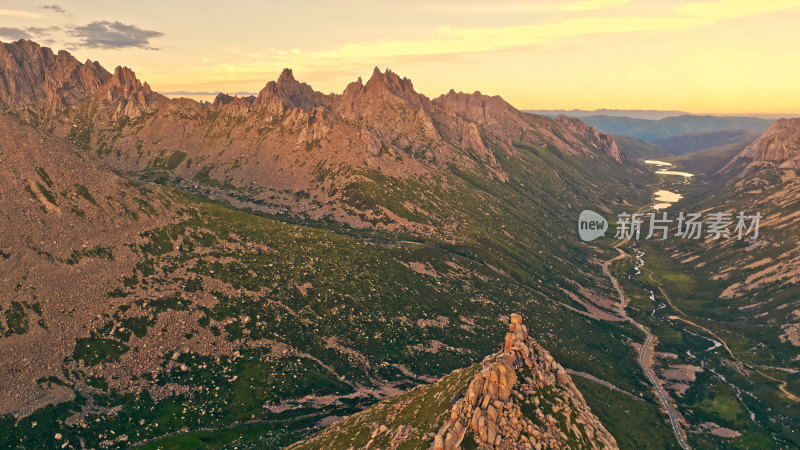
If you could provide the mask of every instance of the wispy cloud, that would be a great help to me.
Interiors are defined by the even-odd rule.
[[[0,9],[0,16],[14,17],[18,18],[39,19],[43,17],[40,14],[28,11],[20,10],[4,9]]]
[[[262,56],[266,59],[296,61],[300,67],[306,62],[320,62],[324,65],[352,63],[359,66],[361,62],[398,58],[429,57],[435,55],[445,55],[479,53],[534,46],[566,39],[595,35],[663,31],[680,31],[695,27],[708,26],[724,20],[755,15],[793,7],[800,7],[795,0],[777,0],[767,3],[751,3],[746,0],[718,0],[710,2],[682,7],[653,16],[633,16],[629,14],[611,14],[602,16],[565,18],[537,24],[496,27],[441,27],[425,37],[417,39],[384,40],[349,44],[321,51],[278,50],[264,51]],[[574,8],[607,7],[629,2],[627,0],[587,0],[567,5]],[[247,71],[246,67],[230,66],[229,71]]]
[[[509,2],[499,1],[480,4],[476,3],[458,2],[451,3],[441,2],[426,3],[416,6],[417,10],[429,13],[435,13],[453,15],[469,15],[478,14],[491,15],[515,13],[522,14],[545,14],[563,11],[594,11],[621,7],[631,2],[631,0],[579,0],[572,2],[515,1]]]
[[[596,34],[615,34],[659,30],[679,30],[698,25],[710,24],[712,20],[701,17],[595,17],[591,18],[575,18],[549,23],[501,27],[483,27],[475,28],[441,27],[426,38],[409,40],[392,40],[350,44],[330,50],[304,53],[302,58],[320,59],[332,61],[344,59],[373,59],[397,56],[419,55],[419,56],[485,52],[530,46],[570,38]]]
[[[26,39],[30,38],[33,36],[25,30],[21,28],[15,27],[0,27],[0,37],[11,40]]]
[[[57,26],[51,26],[47,27],[28,27],[24,30],[35,36],[40,37],[46,37],[57,31],[61,30],[61,28]]]
[[[57,4],[50,4],[48,5],[43,5],[39,7],[40,9],[49,10],[57,13],[62,14],[66,13],[66,10],[59,5]]]
[[[0,27],[0,37],[11,40],[36,38],[42,40],[47,38],[54,32],[58,31],[61,28],[54,26],[48,27],[29,27],[25,28],[15,27]]]
[[[72,27],[69,31],[69,34],[79,39],[75,45],[79,47],[99,48],[108,49],[131,48],[156,49],[149,43],[152,39],[163,36],[165,34],[157,31],[142,29],[134,25],[124,24],[118,21],[96,21],[83,26]]]
[[[564,5],[562,9],[570,11],[594,11],[609,8],[620,7],[630,3],[630,0],[582,0],[577,2]]]
[[[705,2],[688,4],[678,9],[678,13],[683,15],[692,16],[713,17],[717,19],[725,19],[752,16],[790,9],[800,9],[800,4],[795,0],[771,0],[768,2],[754,2],[750,0],[718,0]]]

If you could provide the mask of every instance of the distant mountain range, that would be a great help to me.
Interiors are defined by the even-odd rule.
[[[680,155],[690,153],[715,147],[737,145],[743,148],[755,140],[761,133],[753,130],[735,129],[723,129],[721,130],[694,132],[678,135],[656,140],[654,144],[663,149],[667,152],[674,155]]]
[[[774,120],[788,115],[786,114],[761,114],[757,113],[749,114],[702,114],[690,113],[685,111],[669,110],[649,110],[627,109],[605,109],[587,110],[574,109],[570,110],[525,110],[525,112],[554,117],[561,115],[580,118],[591,116],[600,116],[625,117],[652,120],[658,120],[670,117],[688,115],[701,116],[728,117],[753,117]]]
[[[762,132],[768,128],[773,120],[750,117],[728,117],[687,115],[675,116],[654,120],[625,117],[618,117],[602,115],[581,117],[581,120],[596,127],[600,130],[609,133],[631,137],[654,143],[660,140],[680,135],[732,129]]]
[[[673,111],[606,110],[588,111],[572,110],[574,111],[536,111],[548,115],[575,117],[603,132],[635,139],[653,144],[670,154],[679,155],[722,146],[737,144],[743,148],[769,127],[775,118],[701,115],[694,115]],[[636,148],[643,149],[640,144]]]
[[[570,117],[575,117],[580,118],[590,116],[596,116],[600,115],[616,117],[625,117],[652,120],[658,120],[667,117],[690,114],[682,111],[648,110],[603,109],[589,110],[571,109],[573,110],[525,110],[525,112],[554,117],[562,115]]]

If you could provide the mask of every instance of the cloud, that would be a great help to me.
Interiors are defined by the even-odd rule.
[[[485,14],[506,14],[510,13],[529,14],[547,14],[556,13],[561,11],[576,12],[593,11],[623,7],[632,1],[630,0],[580,0],[558,4],[563,2],[546,2],[528,0],[524,2],[499,2],[476,4],[463,2],[445,3],[440,2],[423,4],[416,7],[419,11],[452,15]]]
[[[33,36],[25,30],[21,28],[13,27],[0,27],[0,37],[11,40],[26,39],[30,38]]]
[[[772,0],[768,2],[753,2],[749,0],[717,0],[708,2],[688,4],[679,9],[679,13],[689,16],[706,17],[714,17],[718,19],[726,19],[752,16],[785,10],[800,8],[796,0]]]
[[[83,26],[72,27],[68,33],[80,40],[74,45],[82,47],[112,49],[125,48],[130,48],[157,49],[150,45],[150,40],[164,35],[162,32],[141,29],[133,25],[124,24],[118,21],[95,21]]]
[[[56,4],[52,4],[48,5],[44,5],[40,6],[40,9],[50,10],[54,12],[62,14],[66,13],[66,9],[65,11],[60,5]]]
[[[0,16],[16,17],[20,18],[39,19],[43,17],[36,13],[20,10],[0,9]]]
[[[568,4],[563,7],[563,9],[571,11],[593,11],[607,8],[620,7],[625,5],[631,1],[629,0],[583,0],[575,3]]]
[[[315,63],[321,66],[359,67],[367,63],[379,61],[405,60],[500,51],[550,44],[569,39],[578,39],[592,36],[663,32],[678,32],[705,27],[731,19],[744,18],[797,6],[797,0],[777,0],[767,4],[753,3],[746,0],[716,0],[690,7],[671,8],[656,15],[635,15],[619,12],[618,7],[628,4],[631,0],[579,0],[565,5],[575,11],[596,8],[608,8],[610,14],[590,16],[556,16],[550,21],[519,25],[468,28],[448,26],[438,28],[427,35],[408,39],[391,39],[351,43],[336,47],[311,51],[271,49],[266,51],[261,61],[227,66],[227,72],[259,72],[273,67],[276,63],[291,64],[299,68],[310,67]]]
[[[56,26],[50,26],[48,27],[29,27],[24,30],[31,34],[38,37],[46,37],[51,35],[51,34],[60,30],[60,27]]]
[[[13,27],[0,27],[0,37],[11,40],[36,38],[41,41],[50,36],[54,32],[55,32],[61,29],[55,26],[48,27],[29,27],[25,28]]]

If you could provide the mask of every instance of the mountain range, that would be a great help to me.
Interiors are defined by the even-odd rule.
[[[445,419],[451,398],[503,372],[521,360],[529,370],[495,408],[493,444],[521,439],[511,416],[525,425],[526,438],[546,432],[558,446],[639,448],[646,445],[675,446],[674,427],[640,362],[648,337],[620,313],[624,302],[612,275],[625,268],[609,265],[618,252],[611,237],[585,244],[571,231],[580,212],[588,208],[609,216],[647,204],[660,178],[636,160],[660,152],[650,143],[615,137],[577,118],[543,116],[519,111],[498,96],[451,91],[432,100],[416,92],[411,81],[386,69],[348,84],[340,94],[320,94],[287,69],[254,96],[218,95],[212,104],[164,97],[123,66],[112,71],[23,39],[0,47],[0,201],[4,231],[0,238],[0,354],[0,447],[26,447],[279,447],[330,438],[404,446],[449,442],[442,420],[461,424],[456,434],[489,443],[469,405],[456,398],[451,419]],[[796,268],[792,246],[797,121],[779,121],[686,201],[702,206],[702,192],[712,192],[718,204],[739,205],[750,195],[780,212],[779,231],[765,230],[784,254],[764,255]],[[785,357],[796,331],[788,305],[775,317],[776,364],[797,365]],[[525,346],[504,342],[504,350],[538,355],[505,360],[490,337],[509,328]],[[787,305],[795,281],[791,277],[765,287]],[[743,439],[762,439],[771,432],[785,442],[796,442],[784,428],[768,432],[759,423]],[[692,438],[719,445],[730,442],[693,425]],[[734,258],[726,253],[696,270],[708,270]],[[666,248],[665,254],[690,254],[694,248]],[[740,284],[726,291],[735,299],[748,288]],[[781,420],[791,428],[792,416],[781,409]],[[756,263],[736,270],[760,270]]]
[[[563,237],[562,231],[587,203],[608,210],[635,196],[649,176],[621,152],[613,138],[573,118],[552,119],[520,112],[498,97],[451,92],[432,100],[414,91],[412,82],[387,70],[349,84],[341,94],[320,94],[286,69],[254,97],[218,96],[213,104],[165,98],[123,66],[112,71],[24,40],[0,46],[4,181],[0,199],[8,212],[0,247],[3,257],[3,361],[2,442],[27,447],[76,443],[91,447],[138,443],[202,428],[258,429],[252,441],[268,447],[290,444],[320,424],[467,365],[491,352],[493,344],[477,338],[504,326],[496,318],[512,307],[541,324],[532,334],[577,370],[590,371],[592,364],[581,357],[595,347],[610,368],[630,350],[614,347],[604,318],[615,323],[613,294],[599,264],[574,270],[573,260],[600,259],[604,251]],[[636,376],[615,368],[597,374],[636,390]],[[577,328],[592,339],[565,347],[561,330]],[[607,174],[626,172],[624,184]],[[615,367],[636,367],[634,358]],[[640,405],[654,414],[654,404]]]

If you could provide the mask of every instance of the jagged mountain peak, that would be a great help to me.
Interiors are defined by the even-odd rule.
[[[282,113],[290,109],[297,108],[309,110],[327,103],[325,94],[314,91],[310,85],[295,79],[292,69],[286,67],[281,73],[276,81],[270,81],[266,85],[259,93],[256,99],[255,103],[259,105],[263,105],[273,112]]]
[[[295,78],[294,78],[292,69],[290,68],[284,68],[279,77],[277,81],[279,83],[291,83],[296,82]]]
[[[500,96],[489,96],[477,91],[471,94],[452,90],[435,99],[434,103],[453,111],[464,119],[478,124],[484,132],[491,135],[510,153],[514,153],[513,141],[523,141],[541,145],[553,145],[575,155],[582,154],[593,156],[603,154],[612,158],[618,162],[622,162],[623,157],[612,136],[597,130],[576,119],[560,118],[554,121],[552,119],[520,112]],[[565,129],[570,133],[564,133]]]
[[[366,82],[360,78],[349,84],[342,94],[323,94],[296,78],[291,68],[285,68],[255,96],[240,97],[219,94],[205,115],[202,106],[189,100],[170,100],[153,91],[127,67],[117,67],[112,75],[96,63],[81,64],[66,52],[59,52],[76,74],[64,78],[96,80],[75,85],[85,87],[63,98],[65,81],[42,97],[60,99],[52,103],[69,107],[69,120],[61,120],[55,115],[55,126],[65,134],[86,126],[94,135],[81,135],[81,145],[88,148],[99,143],[106,143],[121,118],[140,118],[135,129],[114,131],[117,164],[122,167],[145,167],[151,162],[138,156],[143,151],[152,160],[169,141],[169,148],[195,153],[211,153],[208,165],[223,164],[227,159],[219,150],[235,148],[256,158],[256,154],[283,154],[290,149],[320,149],[293,160],[280,161],[281,178],[280,187],[301,185],[309,176],[301,167],[315,167],[318,155],[328,155],[329,164],[371,165],[386,173],[401,176],[414,176],[436,168],[452,167],[485,174],[493,179],[508,180],[508,175],[498,161],[496,152],[501,151],[512,157],[519,156],[514,142],[554,148],[571,155],[595,157],[610,153],[604,148],[614,148],[613,139],[605,135],[577,136],[554,120],[522,113],[498,96],[487,96],[478,91],[468,94],[453,91],[433,101],[415,90],[412,81],[388,69],[375,68]],[[261,172],[236,166],[235,183],[251,183],[255,180],[271,185],[276,178],[266,181]],[[49,79],[62,77],[60,66],[51,64],[41,71]],[[43,92],[41,86],[52,86],[43,76],[29,92]],[[199,169],[187,168],[187,175]],[[34,43],[20,46],[38,48]],[[24,109],[11,105],[10,110]],[[588,130],[575,127],[580,133]]]
[[[119,88],[126,91],[134,90],[140,88],[144,90],[148,93],[153,93],[147,82],[142,83],[136,76],[135,72],[131,69],[125,66],[117,66],[113,74],[106,83],[106,86],[110,87]]]
[[[163,102],[167,101],[166,97],[152,91],[147,82],[142,83],[136,76],[133,70],[124,66],[118,66],[111,77],[102,85],[100,92],[100,98],[114,105],[110,115],[114,120],[124,117],[132,118],[137,116],[153,107],[154,102]]]
[[[12,43],[1,43],[0,48],[0,105],[11,108],[24,108],[36,104],[47,109],[61,109],[81,98],[96,92],[112,75],[99,64],[88,59],[84,65],[69,53],[62,50],[55,54],[50,48],[41,46],[31,40],[19,40]]]
[[[410,79],[404,77],[402,78],[387,68],[383,73],[376,65],[370,78],[367,82],[365,88],[367,91],[372,90],[388,90],[396,94],[403,96],[410,94],[418,95],[414,89],[413,84]]]
[[[495,120],[509,119],[513,115],[515,121],[521,121],[521,113],[515,108],[498,95],[492,96],[484,95],[480,91],[476,91],[471,94],[462,92],[457,92],[452,89],[447,94],[440,95],[434,102],[448,107],[460,114],[474,119],[478,119],[484,122]]]

